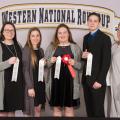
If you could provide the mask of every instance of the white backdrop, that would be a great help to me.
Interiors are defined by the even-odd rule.
[[[103,7],[113,10],[118,18],[120,15],[120,8],[119,10],[120,1],[118,0],[90,0],[62,0],[60,2],[56,0],[39,0],[41,1],[37,0],[29,0],[29,3],[28,0],[0,0],[0,7],[4,7],[4,6],[16,4],[31,3],[63,3],[80,4],[91,5]],[[48,45],[53,38],[55,30],[55,28],[40,28],[42,35],[42,46],[44,49],[45,50]],[[81,46],[82,49],[82,40],[84,35],[88,32],[87,30],[77,29],[71,29],[74,40]],[[25,44],[27,35],[28,29],[20,29],[18,30],[17,31],[17,36],[18,40],[22,45],[23,47],[24,45]]]

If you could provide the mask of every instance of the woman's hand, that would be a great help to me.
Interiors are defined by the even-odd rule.
[[[9,64],[15,64],[16,62],[17,57],[16,59],[16,57],[12,57],[8,59]]]
[[[74,59],[70,59],[69,58],[68,63],[73,66],[75,64],[75,60]]]
[[[56,57],[51,57],[51,63],[55,63],[57,59]]]

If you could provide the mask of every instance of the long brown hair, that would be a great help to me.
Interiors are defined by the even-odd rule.
[[[28,33],[26,45],[25,43],[25,47],[26,46],[30,49],[31,53],[31,61],[34,68],[36,63],[37,65],[37,57],[34,51],[33,46],[30,39],[30,36],[33,31],[38,31],[40,35],[40,41],[37,46],[39,48],[40,47],[42,38],[40,30],[36,27],[34,27],[30,29]]]
[[[62,23],[63,24],[60,24],[57,26],[55,34],[54,39],[51,44],[52,44],[54,49],[57,48],[58,44],[59,44],[59,40],[57,36],[58,34],[58,30],[62,27],[66,28],[68,32],[69,36],[68,40],[70,43],[74,43],[75,44],[75,42],[73,40],[72,35],[70,29],[66,24]]]

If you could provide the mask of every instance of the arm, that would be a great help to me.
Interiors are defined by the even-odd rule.
[[[10,64],[9,63],[7,59],[6,61],[0,62],[0,71],[2,71],[10,67],[12,65]]]
[[[46,65],[49,69],[53,64],[52,62],[51,64],[51,58],[53,54],[53,52],[52,45],[49,45],[46,50],[45,53],[45,58],[47,61]]]
[[[111,58],[111,42],[110,37],[106,37],[106,40],[105,38],[104,43],[102,51],[102,59],[101,70],[99,74],[97,82],[99,82],[100,84],[104,84],[103,83],[106,79],[106,77],[108,70],[110,66]]]
[[[2,71],[10,67],[12,65],[10,64],[9,64],[8,60],[4,61],[2,61],[2,49],[0,44],[0,61],[1,59],[0,64],[0,71]]]
[[[77,44],[75,48],[76,49],[75,52],[77,56],[77,60],[75,60],[75,65],[74,63],[73,67],[78,70],[82,70],[83,66],[83,61],[82,63],[81,58],[82,52],[79,46]]]
[[[24,48],[22,52],[23,68],[24,75],[26,86],[27,84],[28,89],[30,89],[34,88],[30,77],[30,52],[28,48]]]

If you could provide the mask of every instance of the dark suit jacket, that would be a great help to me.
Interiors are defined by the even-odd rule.
[[[83,46],[83,50],[84,52],[86,48],[87,50],[87,51],[92,53],[93,55],[92,69],[91,76],[85,76],[86,70],[86,64],[87,60],[82,60],[85,62],[83,70],[82,83],[84,84],[86,83],[90,85],[91,86],[93,85],[95,81],[96,81],[102,84],[102,85],[106,85],[106,76],[110,65],[111,57],[111,41],[109,36],[102,32],[103,31],[98,30],[95,35],[93,39],[90,43],[87,42],[89,38],[90,33],[88,33],[88,34],[84,36]]]

